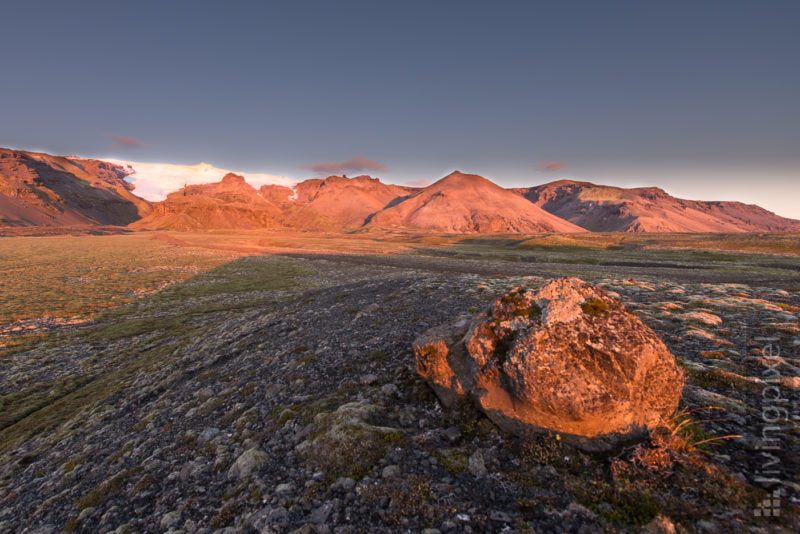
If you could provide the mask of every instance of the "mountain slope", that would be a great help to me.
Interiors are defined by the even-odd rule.
[[[99,160],[54,156],[45,154],[0,148],[0,226],[58,226],[81,225],[128,225],[150,212],[150,203],[132,194],[133,186],[124,180],[129,171],[124,167]]]
[[[584,229],[547,212],[511,191],[507,190],[480,176],[467,174],[456,171],[405,199],[375,214],[368,223],[373,227],[408,227],[455,233],[493,233],[514,232],[525,233],[548,232],[584,232]]]
[[[714,201],[695,201],[676,198],[655,187],[629,189],[563,180],[533,187],[514,190],[538,206],[551,213],[591,231],[619,232],[740,232],[777,231],[800,231],[800,221],[782,217],[760,207],[739,202]]]
[[[273,202],[262,197],[257,190],[245,182],[243,177],[229,173],[219,182],[208,184],[190,185],[168,195],[164,201],[154,204],[152,214],[131,225],[135,228],[152,229],[191,230],[212,229],[249,229],[280,227],[281,209]]]
[[[286,212],[286,222],[291,226],[302,226],[304,221],[316,220],[321,222],[324,218],[330,227],[320,229],[353,229],[363,226],[371,216],[395,202],[403,199],[415,190],[411,188],[385,184],[378,179],[367,176],[348,178],[341,176],[331,176],[325,179],[313,179],[304,181],[296,185],[293,190],[285,187],[265,185],[261,189],[262,196],[278,200]]]

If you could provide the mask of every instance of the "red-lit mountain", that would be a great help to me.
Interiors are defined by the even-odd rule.
[[[695,201],[676,198],[656,187],[636,188],[631,189],[591,184],[593,183],[562,180],[538,186],[513,190],[548,212],[589,230],[599,232],[695,232],[699,233],[800,231],[800,221],[779,216],[758,206],[739,202],[717,201]]]
[[[228,173],[220,182],[187,186],[178,191],[169,194],[165,200],[154,204],[150,215],[130,225],[135,228],[152,229],[193,230],[214,229],[251,229],[281,227],[282,209],[274,202],[265,198],[239,175]]]
[[[285,211],[284,223],[293,227],[338,230],[347,230],[356,229],[364,225],[372,215],[381,211],[411,194],[416,190],[411,188],[382,183],[379,179],[366,176],[359,176],[352,178],[332,176],[325,179],[313,179],[304,181],[296,185],[293,190],[284,186],[270,185],[262,186],[261,193],[265,197],[279,202]]]
[[[43,226],[126,225],[149,213],[151,204],[131,193],[134,187],[123,179],[131,172],[124,167],[99,160],[59,156],[0,148],[0,227]]]
[[[372,227],[405,227],[451,233],[493,233],[584,232],[584,229],[549,213],[509,190],[505,189],[482,177],[456,171],[407,198],[401,200],[375,214],[367,223]]]
[[[385,184],[376,178],[333,176],[301,182],[292,187],[266,184],[257,191],[240,176],[229,172],[220,182],[188,186],[167,196],[166,200],[152,204],[132,194],[133,186],[124,179],[133,172],[130,168],[110,162],[5,149],[0,149],[0,227],[31,226],[61,226],[130,225],[134,228],[188,230],[286,228],[323,231],[402,229],[451,233],[559,233],[591,231],[624,232],[800,232],[800,221],[782,217],[757,206],[734,202],[693,201],[676,198],[656,187],[627,189],[572,181],[560,181],[528,188],[505,189],[484,178],[456,171],[424,189]]]

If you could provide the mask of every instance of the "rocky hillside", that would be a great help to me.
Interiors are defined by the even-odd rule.
[[[549,213],[482,177],[456,171],[427,187],[377,213],[367,221],[370,227],[403,227],[453,233],[489,233],[584,232],[584,229]]]
[[[280,199],[282,207],[287,211],[286,223],[290,226],[297,227],[302,225],[303,221],[327,219],[332,229],[340,229],[349,230],[361,227],[376,213],[410,195],[415,189],[382,183],[379,179],[366,176],[358,176],[350,179],[338,176],[332,176],[323,180],[319,179],[306,180],[296,185],[293,190],[279,186],[262,186],[261,191],[264,196]]]
[[[774,435],[779,443],[771,469],[786,482],[778,516],[756,516],[768,494],[763,478],[767,458],[762,446],[764,391],[774,386],[788,405],[798,402],[797,360],[787,353],[777,360],[765,352],[765,336],[788,348],[797,334],[798,290],[670,280],[601,277],[590,280],[620,300],[663,339],[687,376],[679,413],[650,439],[609,454],[588,454],[565,443],[556,432],[520,437],[503,431],[467,403],[446,409],[415,371],[412,342],[420,333],[462,315],[472,317],[515,286],[537,290],[547,282],[519,262],[422,261],[408,256],[314,259],[271,256],[243,258],[109,315],[93,325],[0,360],[0,532],[55,532],[318,533],[399,532],[608,532],[748,532],[796,532],[800,519],[790,496],[792,478],[800,471],[798,434],[790,429]]]
[[[169,195],[165,201],[155,204],[153,212],[150,216],[134,224],[135,228],[184,230],[193,229],[229,229],[286,228],[323,231],[340,231],[360,228],[376,212],[409,194],[410,188],[384,184],[380,180],[366,176],[350,178],[338,176],[304,181],[291,188],[279,185],[264,185],[258,190],[246,183],[243,177],[229,173],[221,182],[201,185],[191,185]]]
[[[290,228],[337,231],[365,228],[371,229],[402,228],[453,233],[554,232],[581,232],[585,230],[548,213],[515,194],[481,177],[456,172],[425,188],[414,188],[389,185],[368,176],[349,178],[337,176],[304,181],[292,188],[276,185],[265,185],[257,192],[237,176],[237,191],[247,197],[232,198],[226,191],[230,184],[209,184],[205,186],[191,186],[168,196],[166,201],[156,204],[152,215],[133,226],[141,228],[181,229],[218,228]],[[225,180],[234,180],[230,174]]]
[[[0,226],[11,227],[31,226],[114,225],[128,225],[150,212],[150,204],[131,193],[134,187],[124,179],[130,171],[126,168],[98,160],[58,156],[0,148]]]
[[[690,232],[703,233],[800,231],[800,221],[781,217],[758,206],[734,202],[693,201],[676,198],[655,187],[625,189],[617,187],[597,185],[591,183],[563,180],[529,188],[514,189],[542,209],[589,230],[601,232]]]
[[[220,182],[207,184],[190,185],[168,195],[166,200],[154,204],[150,215],[131,225],[135,228],[152,229],[193,230],[208,229],[252,229],[281,227],[282,210],[277,203],[265,198],[239,175],[228,173]]]

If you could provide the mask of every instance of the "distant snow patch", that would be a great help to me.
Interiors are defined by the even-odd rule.
[[[168,193],[178,190],[186,185],[209,183],[220,181],[225,175],[231,172],[243,176],[250,185],[257,188],[263,185],[273,184],[291,187],[297,182],[285,176],[266,174],[247,173],[218,168],[206,163],[202,163],[195,165],[181,165],[162,163],[147,163],[110,159],[106,159],[109,163],[130,167],[134,172],[125,179],[135,186],[134,194],[151,201],[159,201],[164,199]]]

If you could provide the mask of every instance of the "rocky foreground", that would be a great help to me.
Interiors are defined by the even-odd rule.
[[[242,259],[137,303],[100,323],[0,360],[0,530],[6,532],[428,532],[795,532],[800,526],[795,496],[800,469],[798,325],[800,289],[640,279],[590,279],[622,302],[661,337],[678,360],[686,379],[680,411],[645,442],[603,453],[580,452],[553,433],[520,437],[502,431],[467,402],[446,409],[415,371],[412,343],[418,335],[463,313],[476,314],[514,286],[536,289],[547,281],[535,274],[512,276],[431,271],[417,265],[387,266],[272,256]],[[263,287],[241,291],[235,280],[242,276],[262,276]]]

